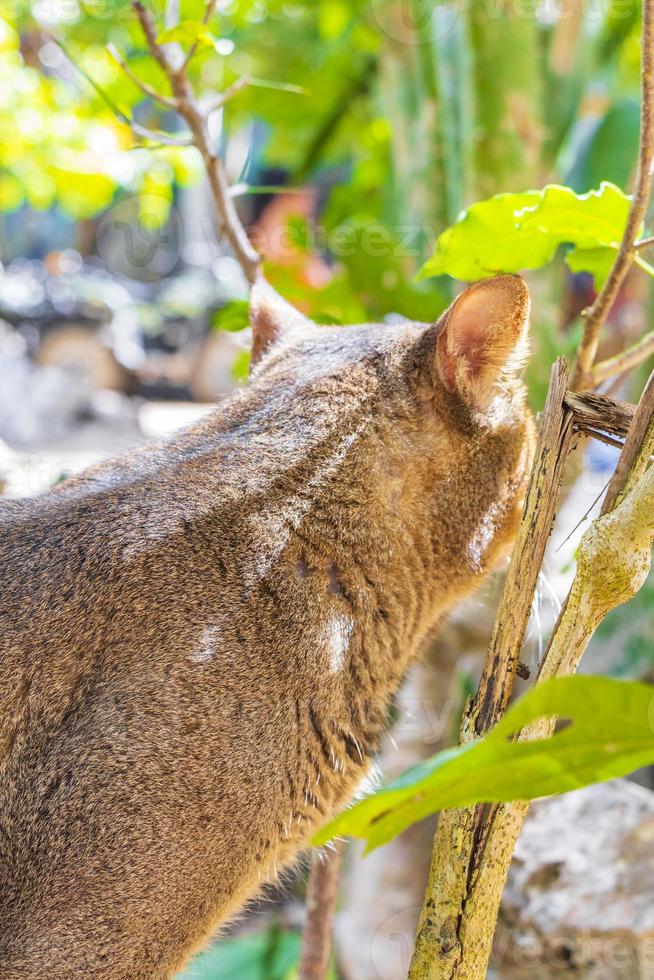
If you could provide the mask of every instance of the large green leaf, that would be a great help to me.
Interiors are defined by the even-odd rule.
[[[407,827],[438,810],[481,803],[528,799],[571,790],[628,773],[654,761],[654,686],[602,677],[574,677],[554,678],[538,685],[519,700],[485,738],[444,751],[412,768],[373,795],[360,801],[321,830],[313,842],[320,845],[337,835],[351,835],[367,839],[369,851],[387,842]],[[532,722],[543,717],[555,717],[569,721],[549,738],[530,741],[513,740],[513,735]]]
[[[473,205],[461,214],[453,226],[439,236],[434,254],[425,264],[420,273],[421,277],[446,274],[465,281],[470,281],[503,272],[513,273],[541,267],[550,262],[561,245],[574,245],[570,268],[592,272],[598,289],[603,282],[621,241],[630,205],[630,198],[615,185],[604,181],[598,189],[580,195],[565,186],[549,185],[541,190],[514,194],[500,194]]]
[[[553,256],[556,246],[546,241],[539,231],[530,234],[520,232],[516,223],[516,213],[538,204],[543,194],[539,190],[515,194],[500,194],[474,204],[461,213],[454,224],[438,237],[434,254],[420,270],[419,279],[446,274],[464,281],[471,281],[493,275],[499,272],[516,272],[526,268],[537,268],[547,263]]]
[[[516,226],[519,232],[530,234],[538,233],[557,245],[565,243],[571,243],[582,249],[593,249],[599,246],[619,247],[626,223],[631,199],[616,186],[604,181],[598,190],[592,190],[584,194],[577,194],[567,186],[549,185],[544,188],[536,205],[528,207],[516,214]]]

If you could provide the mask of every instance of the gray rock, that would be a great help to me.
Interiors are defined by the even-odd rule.
[[[588,980],[652,980],[654,976],[654,793],[623,779],[535,802],[520,837],[503,897],[500,921],[495,938],[492,975],[505,980],[524,980],[535,976],[542,980],[571,976]]]

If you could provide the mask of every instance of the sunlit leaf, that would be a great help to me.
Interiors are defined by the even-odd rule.
[[[528,191],[520,194],[500,194],[472,205],[458,217],[454,225],[439,236],[434,254],[421,269],[419,278],[446,274],[464,281],[471,281],[504,272],[516,272],[526,268],[537,268],[550,261],[557,247],[537,230],[530,232],[518,230],[516,213],[538,204],[542,196],[540,191]]]
[[[567,187],[550,184],[541,190],[514,194],[500,194],[473,205],[460,215],[454,225],[439,236],[434,254],[425,264],[420,273],[421,277],[447,274],[466,282],[503,272],[513,273],[542,267],[551,261],[560,246],[566,244],[575,246],[570,263],[574,271],[589,271],[595,276],[596,286],[601,286],[622,237],[630,205],[630,198],[614,185],[604,181],[598,189],[579,195]]]
[[[438,810],[481,803],[528,799],[574,789],[625,774],[654,761],[654,686],[602,677],[574,677],[554,678],[538,685],[518,701],[487,737],[437,754],[411,769],[334,820],[316,836],[314,843],[321,844],[335,836],[346,834],[367,839],[369,850],[381,845],[417,821]],[[515,741],[511,736],[538,718],[554,716],[570,722],[550,738],[531,741]]]
[[[551,185],[544,188],[539,202],[534,206],[530,206],[515,215],[518,232],[538,232],[557,246],[564,243],[571,243],[582,249],[590,249],[599,246],[619,246],[627,219],[631,199],[616,186],[604,181],[598,190],[593,190],[583,194],[577,194],[568,187]]]
[[[192,44],[197,42],[207,44],[211,44],[211,35],[203,21],[186,20],[173,27],[165,29],[158,35],[157,40],[160,44],[174,43],[187,44]]]

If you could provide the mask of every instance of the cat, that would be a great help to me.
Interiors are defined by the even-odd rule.
[[[252,289],[253,366],[250,382],[203,420],[171,439],[96,466],[36,499],[0,503],[0,977],[9,980],[47,976],[51,980],[169,978],[269,879],[295,859],[317,829],[345,806],[365,778],[402,676],[446,615],[506,555],[517,527],[533,450],[534,426],[519,373],[525,351],[530,298],[522,278],[498,275],[465,289],[435,324],[316,326],[290,306],[261,278]]]

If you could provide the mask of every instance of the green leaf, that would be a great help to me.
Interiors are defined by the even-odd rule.
[[[447,274],[462,281],[471,281],[504,272],[517,272],[525,268],[537,268],[550,261],[556,248],[538,230],[530,233],[518,231],[516,213],[538,204],[542,196],[540,190],[514,194],[499,194],[473,205],[459,215],[454,225],[439,236],[434,254],[421,269],[418,278]]]
[[[325,325],[329,325],[342,326],[343,324],[340,319],[327,312],[313,312],[311,316],[312,321],[318,324]]]
[[[212,37],[207,27],[202,21],[186,20],[173,27],[163,30],[158,36],[156,41],[160,44],[174,43],[187,44],[201,43],[208,44],[212,44]]]
[[[503,272],[512,273],[541,267],[551,261],[559,247],[565,243],[575,246],[571,260],[574,271],[586,270],[596,275],[596,286],[600,286],[622,237],[630,205],[630,198],[614,185],[604,181],[598,189],[581,195],[564,186],[548,185],[540,191],[498,195],[473,205],[461,214],[453,226],[439,236],[434,254],[423,266],[419,278],[446,274],[464,281],[470,281]]]
[[[233,362],[231,372],[233,380],[239,383],[244,383],[248,378],[251,360],[251,354],[249,350],[244,350],[237,353]]]
[[[249,302],[246,300],[232,300],[214,315],[212,322],[213,328],[223,330],[230,332],[239,332],[249,326]]]
[[[565,262],[572,273],[589,272],[594,278],[595,287],[599,289],[607,278],[618,250],[609,247],[585,248],[574,247],[566,253]]]
[[[314,838],[314,844],[322,844],[337,835],[347,834],[367,839],[369,851],[385,843],[412,824],[438,810],[481,803],[527,799],[575,789],[626,774],[654,761],[654,686],[602,677],[575,676],[551,679],[538,685],[519,700],[485,738],[442,752],[412,768],[335,819]],[[516,732],[539,718],[553,716],[571,722],[548,738],[531,741],[513,741]]]
[[[604,178],[622,187],[627,186],[637,156],[640,130],[640,109],[638,99],[623,98],[611,105],[604,116],[594,126],[582,142],[572,169],[569,173],[566,182],[575,190],[581,192],[597,185]]]
[[[599,246],[619,247],[627,219],[631,199],[616,186],[604,181],[598,190],[592,190],[584,194],[577,194],[568,187],[551,185],[544,188],[540,200],[536,206],[529,207],[516,215],[517,227],[520,232],[539,233],[557,244],[570,243],[584,249],[593,249]]]

